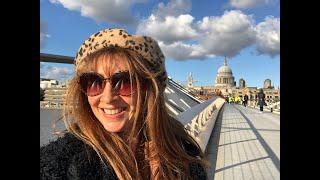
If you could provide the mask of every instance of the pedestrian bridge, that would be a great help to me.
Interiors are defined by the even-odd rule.
[[[237,104],[231,104],[227,103],[221,98],[215,98],[202,103],[178,115],[178,119],[183,123],[188,131],[196,140],[205,154],[207,161],[212,165],[207,170],[209,179],[223,180],[254,179],[280,179],[280,116],[277,111],[273,113],[269,110],[261,112],[254,107],[247,107]]]
[[[226,103],[224,99],[219,97],[215,97],[204,102],[198,100],[190,95],[189,92],[171,79],[165,92],[166,96],[166,105],[171,115],[176,117],[185,127],[189,134],[198,142],[210,165],[207,169],[208,175],[208,179],[222,180],[261,179],[269,180],[270,179],[280,179],[280,102],[268,105],[263,112],[260,112],[252,102],[248,108],[238,104],[232,104]],[[55,130],[61,130],[65,127],[62,122],[55,123],[59,118],[62,111],[58,108],[50,108],[42,107],[40,117],[40,146],[44,145],[56,138]],[[43,57],[39,60],[44,61],[43,59],[53,57]],[[66,57],[54,57],[56,58],[64,58]]]
[[[220,111],[208,144],[206,154],[207,158],[212,166],[208,171],[209,179],[225,180],[256,179],[280,179],[280,115],[268,112],[260,112],[259,110],[234,104],[228,104],[226,103]]]

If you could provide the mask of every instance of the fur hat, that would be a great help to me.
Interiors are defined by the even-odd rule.
[[[80,47],[77,53],[75,60],[76,70],[78,69],[79,65],[84,61],[87,56],[105,48],[120,47],[125,49],[129,49],[141,55],[146,62],[148,67],[150,71],[157,74],[156,76],[162,86],[165,87],[167,82],[167,75],[165,67],[165,58],[158,44],[155,40],[150,37],[145,36],[133,35],[128,34],[125,30],[121,29],[110,29],[110,28],[98,32],[92,35],[87,39],[84,42]]]

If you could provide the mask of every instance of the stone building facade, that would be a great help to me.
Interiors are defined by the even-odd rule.
[[[260,89],[256,87],[248,87],[243,78],[239,78],[239,86],[236,86],[236,82],[231,69],[228,64],[225,57],[224,63],[218,70],[214,82],[214,86],[193,86],[192,80],[192,76],[188,78],[188,84],[187,88],[191,91],[196,94],[207,95],[208,98],[214,95],[220,95],[224,97],[236,97],[238,96],[242,98],[245,94],[247,94],[251,103],[255,102],[257,99],[257,95]],[[266,96],[266,102],[275,102],[280,101],[280,88],[277,89],[272,86],[270,79],[266,79],[263,84],[263,90]]]

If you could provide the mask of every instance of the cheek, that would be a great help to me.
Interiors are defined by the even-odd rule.
[[[127,111],[131,112],[130,113],[134,111],[135,109],[136,102],[136,98],[130,96],[128,97],[121,97],[123,104],[124,102],[129,109]]]
[[[130,97],[122,97],[121,100],[122,98],[122,103],[127,105],[128,106],[132,106],[133,104],[132,98]]]
[[[130,99],[128,103],[130,106],[135,106],[137,101],[137,95],[135,94],[133,94],[131,98],[130,96]]]
[[[91,107],[97,107],[99,102],[99,99],[96,97],[90,97],[89,95],[88,100],[88,101]]]

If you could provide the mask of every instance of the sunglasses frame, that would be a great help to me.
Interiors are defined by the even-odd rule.
[[[115,95],[126,96],[130,96],[135,93],[135,89],[133,92],[132,87],[133,87],[129,71],[122,71],[114,73],[111,77],[105,78],[100,74],[94,71],[89,71],[91,72],[82,73],[79,77],[78,83],[80,86],[80,90],[86,95],[92,97],[97,96],[102,94],[107,82],[109,82],[110,83],[112,87],[112,91]],[[92,75],[92,74],[97,76],[98,77],[99,77],[102,82],[103,83],[101,88],[102,90],[101,92],[95,95],[88,95],[87,91],[83,89],[83,86],[81,82],[81,77],[84,76],[88,75]],[[129,94],[122,94],[120,93],[121,87],[118,89],[119,84],[119,80],[114,86],[112,79],[113,79],[115,75],[117,75],[118,74],[126,74],[121,77],[123,77],[127,75],[129,79],[131,88],[131,93]],[[122,78],[118,79],[121,80],[121,79]]]

